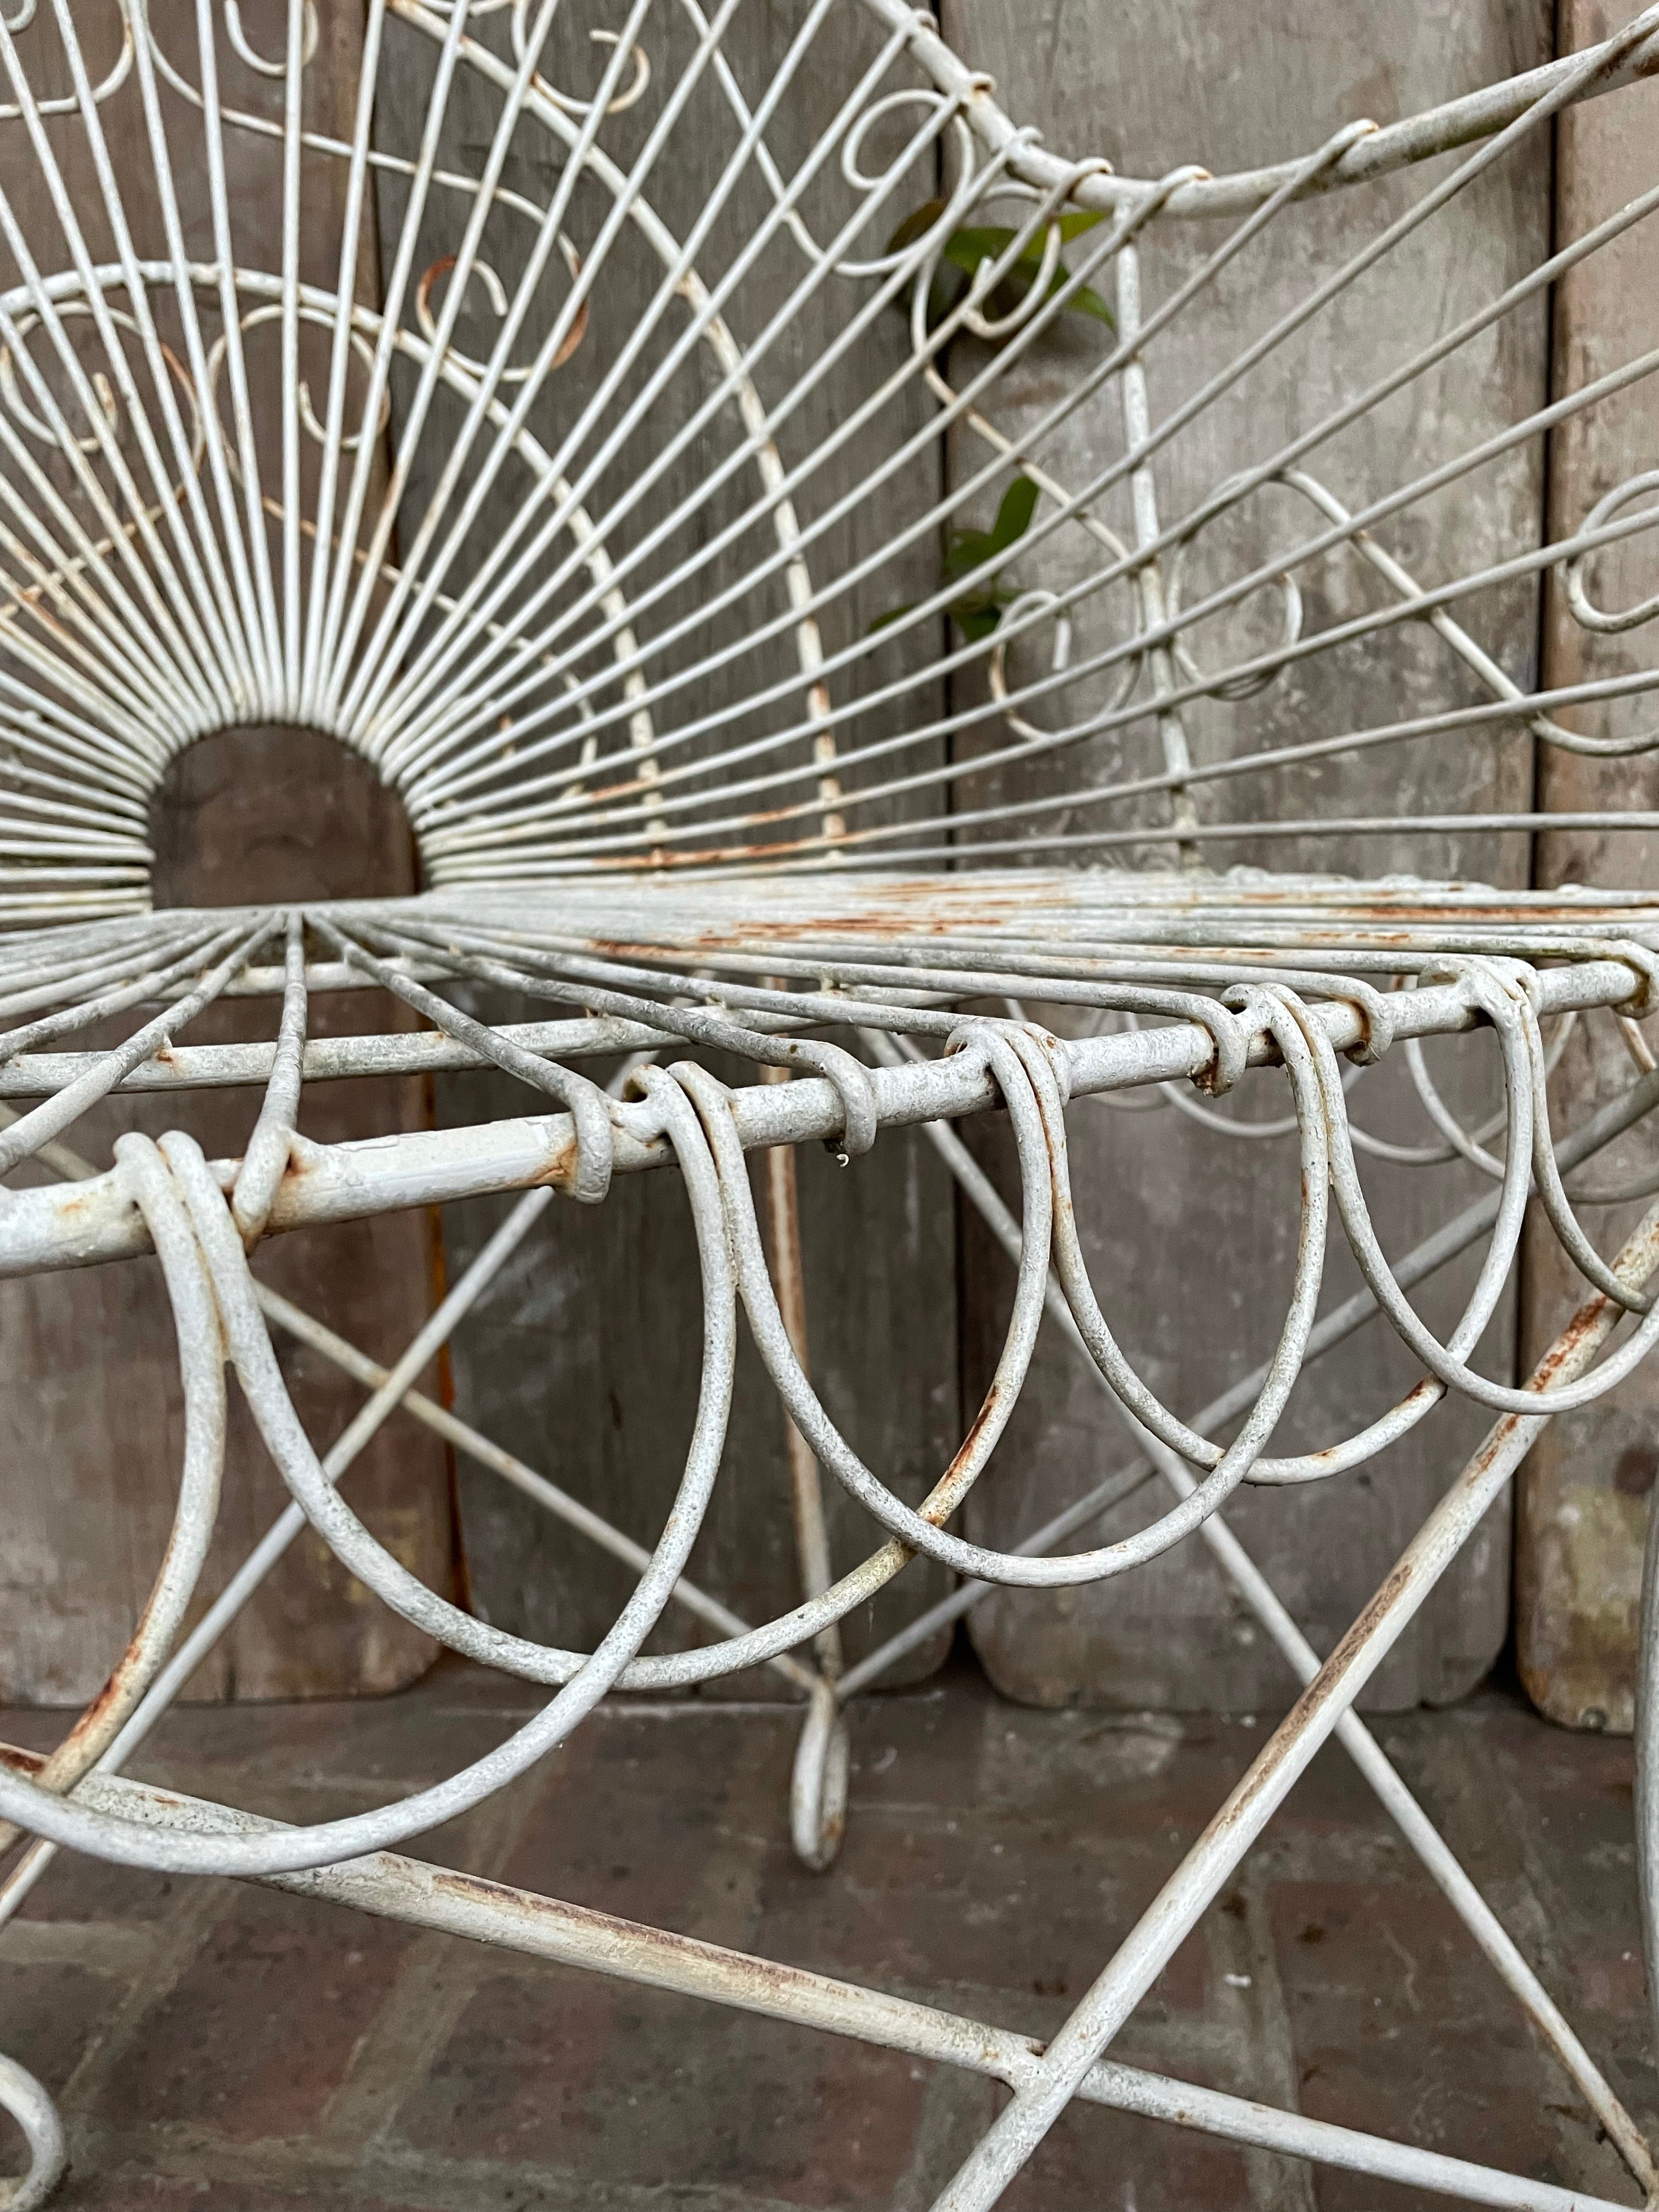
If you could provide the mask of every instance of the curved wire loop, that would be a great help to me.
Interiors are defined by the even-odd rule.
[[[840,1850],[846,1825],[851,1759],[850,1739],[843,1711],[831,1682],[821,1676],[813,1684],[792,1769],[790,1800],[791,1839],[798,1856],[811,1871],[823,1872],[832,1864]]]
[[[37,2079],[13,2059],[0,2052],[0,2105],[23,2132],[31,2160],[27,2172],[17,2179],[0,2180],[0,2212],[37,2212],[48,2203],[68,2168],[68,2153],[61,2120],[54,2101]]]
[[[218,1312],[192,1228],[153,1142],[130,1133],[116,1139],[117,1157],[158,1255],[172,1309],[184,1395],[185,1443],[174,1514],[163,1559],[131,1638],[102,1688],[29,1785],[43,1792],[65,1793],[94,1765],[133,1712],[167,1660],[200,1580],[217,1521],[226,1445],[226,1396]],[[0,1818],[0,1853],[16,1839],[16,1826]]]
[[[704,1299],[704,1360],[696,1423],[680,1486],[650,1561],[607,1635],[591,1656],[578,1655],[559,1694],[501,1746],[444,1781],[390,1807],[307,1828],[258,1835],[162,1833],[53,1795],[17,1774],[0,1773],[0,1816],[54,1841],[118,1862],[161,1871],[254,1874],[295,1870],[387,1847],[480,1802],[562,1741],[620,1677],[665,1607],[700,1528],[717,1472],[731,1403],[735,1312],[717,1180],[695,1115],[675,1087],[648,1065],[636,1077],[657,1098],[679,1158],[696,1229]],[[192,1139],[174,1134],[160,1146],[198,1240],[218,1306],[224,1341],[262,1435],[293,1496],[333,1552],[403,1617],[452,1647],[535,1679],[549,1680],[543,1648],[499,1635],[423,1587],[368,1531],[329,1485],[289,1401],[247,1272],[246,1257],[224,1199]]]

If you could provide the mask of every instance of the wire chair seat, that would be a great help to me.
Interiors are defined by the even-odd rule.
[[[1659,1207],[1607,1258],[1579,1215],[1659,1188],[1586,1165],[1659,1103],[1643,1021],[1659,978],[1659,893],[1561,880],[1583,858],[1659,827],[1638,804],[1654,686],[1639,563],[1659,472],[1638,471],[1542,529],[1546,446],[1639,393],[1659,355],[1609,364],[1515,415],[1489,397],[1503,346],[1659,206],[1659,186],[1534,258],[1524,242],[1451,308],[1421,286],[1423,240],[1540,154],[1554,116],[1659,71],[1656,11],[1599,46],[1388,127],[1350,123],[1301,159],[1250,173],[1131,178],[1047,149],[921,14],[890,0],[630,0],[593,24],[550,0],[369,0],[360,23],[288,0],[267,49],[235,6],[20,0],[0,33],[0,1275],[160,1257],[176,1327],[186,1429],[175,1520],[150,1602],[103,1692],[52,1757],[0,1763],[0,1925],[64,1847],[127,1864],[272,1882],[554,1954],[995,2075],[1014,2093],[939,2206],[994,2203],[1073,2095],[1486,2203],[1580,2209],[1602,2200],[1116,2064],[1110,2040],[1325,1740],[1340,1737],[1648,2192],[1659,2180],[1640,2130],[1352,1708],[1548,1419],[1615,1389],[1658,1336]],[[763,1664],[803,1705],[789,1819],[799,1856],[829,1868],[846,1817],[848,1698],[991,1589],[1066,1589],[1130,1572],[1192,1537],[1206,1545],[1304,1687],[1291,1716],[1047,2050],[995,2026],[526,1898],[495,1901],[395,1852],[544,1758],[614,1689],[682,1689]],[[385,1605],[441,1645],[550,1691],[508,1741],[412,1798],[301,1830],[150,1790],[120,1770],[283,1551],[306,1527]],[[556,1195],[601,1206],[618,1174],[676,1170],[696,1233],[703,1363],[673,1510],[645,1547],[413,1386]],[[805,1350],[793,1149],[821,1142],[851,1169],[891,1130],[921,1127],[1013,1263],[1012,1310],[983,1406],[919,1504],[861,1459],[815,1391]],[[1093,1280],[1074,1210],[1066,1129],[1087,1101],[1201,1120],[1246,1175],[1273,1136],[1300,1158],[1295,1266],[1269,1357],[1190,1419],[1163,1400],[1118,1340],[1132,1297]],[[319,732],[360,757],[406,810],[426,888],[406,897],[156,907],[152,812],[190,748],[234,731]],[[420,1581],[352,1509],[341,1477],[399,1407],[630,1566],[634,1592],[592,1651],[492,1626]],[[1239,1486],[1340,1482],[1455,1398],[1494,1423],[1371,1604],[1322,1662],[1226,1525]],[[249,1264],[265,1237],[501,1193],[517,1202],[390,1370],[268,1289]],[[685,1575],[720,1471],[744,1329],[784,1411],[801,1601],[751,1623]],[[1087,1372],[1133,1462],[1012,1547],[961,1525],[1026,1385],[1044,1316]],[[324,1145],[299,1127],[308,1085],[474,1069],[518,1079],[521,1115]],[[1313,1451],[1273,1441],[1306,1366],[1378,1310],[1416,1363],[1410,1389]],[[283,1520],[187,1632],[219,1503],[228,1363],[291,1498]],[[1585,1302],[1526,1386],[1490,1380],[1474,1351],[1514,1273],[1530,1206],[1577,1273]],[[246,1093],[244,1147],[216,1159],[183,1127],[87,1159],[69,1141],[102,1100],[173,1091]],[[1364,1172],[1464,1159],[1486,1191],[1403,1258],[1386,1255]],[[321,1351],[369,1392],[347,1437],[320,1456],[294,1410],[272,1331]],[[1577,1021],[1620,1040],[1628,1079],[1575,1129],[1551,1128],[1548,1075]],[[849,1663],[840,1625],[921,1557],[962,1581],[875,1654]],[[9,2203],[43,2204],[66,2156],[52,2100],[10,2057],[0,2085],[33,2161]],[[1423,1040],[1474,1034],[1500,1110],[1472,1127],[1435,1086]],[[1410,1145],[1364,1126],[1365,1069],[1403,1062],[1424,1121]],[[1410,1293],[1459,1252],[1484,1255],[1456,1327],[1435,1335]],[[853,1566],[830,1558],[821,1472],[864,1509],[870,1548]],[[1011,1206],[957,1129],[994,1111],[1018,1173]],[[258,1042],[193,1042],[207,1007],[250,998],[268,1020]],[[373,990],[380,1027],[316,1034],[318,1000]],[[1160,1502],[1129,1534],[1096,1543],[1091,1526],[1155,1477]],[[1327,1246],[1340,1237],[1363,1287],[1322,1311]],[[1644,1766],[1638,1832],[1650,1871],[1656,1821]]]

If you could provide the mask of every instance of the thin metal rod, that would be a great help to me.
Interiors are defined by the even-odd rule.
[[[1648,2195],[1659,2187],[1659,2177],[1646,2139],[1479,1890],[1358,1717],[1350,1710],[1336,1723],[1337,1737],[1492,1966],[1516,1996]],[[1218,1510],[1204,1522],[1199,1533],[1229,1581],[1262,1626],[1301,1685],[1310,1684],[1320,1670],[1320,1659],[1271,1585]],[[1110,1504],[1133,1493],[1154,1468],[1180,1498],[1190,1497],[1197,1485],[1175,1453],[1133,1422],[1089,1352],[1058,1283],[1051,1278],[1046,1305],[1070,1351],[1131,1429],[1146,1458],[1100,1487],[1111,1492]],[[1018,1266],[1022,1243],[1019,1224],[954,1131],[942,1123],[926,1124],[925,1133],[996,1238]],[[964,1614],[995,1586],[969,1583],[946,1601],[955,1618]],[[1021,1548],[1046,1549],[1060,1540],[1045,1527]],[[876,1050],[890,1054],[895,1048],[873,1033],[866,1039]],[[1207,1430],[1215,1421],[1214,1409],[1206,1408],[1196,1425]],[[914,1622],[905,1634],[914,1643],[920,1623]]]
[[[274,1199],[268,1224],[272,1232],[542,1184],[568,1185],[576,1175],[577,1149],[574,1121],[563,1114],[459,1130],[404,1133],[358,1144],[296,1144],[294,1163]],[[18,1190],[0,1213],[0,1277],[137,1255],[149,1248],[142,1220],[110,1176],[68,1195],[52,1188]],[[1200,1075],[1215,1057],[1212,1036],[1190,1022],[1158,1030],[1068,1041],[1064,1045],[1071,1096]],[[998,1102],[996,1085],[982,1064],[962,1054],[915,1066],[870,1072],[881,1126],[897,1127],[985,1109]],[[757,1085],[734,1094],[735,1127],[745,1151],[838,1136],[845,1117],[842,1097],[828,1079],[805,1076],[781,1086]],[[1541,1013],[1630,1002],[1641,990],[1630,969],[1613,960],[1540,969],[1535,987]],[[621,1173],[666,1165],[672,1155],[650,1105],[616,1107],[613,1170]],[[1480,1016],[1454,985],[1401,994],[1401,1035],[1452,1033],[1476,1026]],[[1347,1003],[1325,1002],[1314,1012],[1339,1052],[1363,1042],[1364,1018]],[[1261,1027],[1247,1048],[1249,1060],[1265,1065],[1274,1048]],[[234,1183],[238,1163],[220,1162],[214,1171],[227,1189]]]
[[[935,2212],[989,2212],[1109,2043],[1283,1802],[1501,1492],[1546,1425],[1548,1417],[1510,1415],[1497,1423],[1234,1790],[1046,2050],[1035,2081],[1018,2092],[936,2201]],[[1588,1366],[1621,1316],[1620,1308],[1599,1294],[1581,1306],[1532,1372],[1531,1385],[1540,1389],[1570,1381]],[[1659,1265],[1659,1206],[1655,1206],[1622,1249],[1616,1264],[1621,1280],[1639,1288]]]
[[[1022,2087],[1042,2073],[1037,2040],[879,1991],[407,1858],[380,1854],[339,1866],[264,1879],[267,1886],[653,1988],[704,1998],[768,2018],[820,2029]],[[1077,2093],[1085,2100],[1200,2130],[1225,2140],[1281,2152],[1514,2212],[1625,2212],[1607,2201],[1109,2062],[1092,2067]],[[84,1785],[90,1799],[115,1816],[188,1832],[276,1833],[278,1824],[154,1786],[97,1775]],[[38,1755],[0,1745],[0,1762],[22,1774],[33,1771]]]

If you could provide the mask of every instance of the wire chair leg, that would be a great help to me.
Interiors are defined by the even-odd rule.
[[[814,1871],[826,1871],[838,1854],[844,1832],[850,1760],[849,1739],[834,1687],[845,1666],[839,1626],[831,1623],[812,1639],[817,1676],[799,1741],[792,1773],[790,1810],[792,1842],[803,1863]],[[794,1147],[781,1144],[764,1155],[767,1225],[781,1312],[789,1340],[803,1369],[810,1373],[807,1320]],[[820,1471],[810,1447],[786,1412],[784,1420],[786,1459],[802,1595],[809,1599],[823,1595],[834,1581]],[[787,1070],[768,1068],[763,1073],[768,1081],[787,1080]]]

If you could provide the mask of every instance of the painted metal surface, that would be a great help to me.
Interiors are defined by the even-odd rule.
[[[1592,2057],[1352,1710],[1553,1418],[1600,1403],[1659,1340],[1659,1207],[1610,1261],[1580,1217],[1651,1194],[1654,1170],[1595,1182],[1585,1164],[1659,1103],[1640,1023],[1656,1009],[1659,904],[1647,891],[1487,890],[1472,884],[1209,872],[1231,840],[1439,834],[1438,816],[1354,813],[1343,764],[1414,744],[1454,749],[1468,735],[1617,760],[1659,738],[1597,732],[1607,702],[1642,698],[1659,672],[1526,687],[1487,653],[1483,608],[1547,572],[1589,641],[1641,628],[1648,599],[1607,605],[1600,562],[1659,520],[1647,476],[1615,486],[1547,543],[1493,544],[1479,566],[1448,578],[1420,570],[1412,531],[1427,503],[1465,495],[1481,468],[1640,386],[1659,357],[1638,355],[1404,482],[1342,485],[1341,436],[1659,208],[1658,185],[1449,330],[1366,332],[1335,416],[1297,422],[1282,350],[1312,317],[1353,313],[1390,253],[1555,117],[1659,66],[1652,13],[1593,51],[1385,131],[1350,125],[1304,161],[1228,179],[1183,165],[1155,183],[1058,160],[1014,128],[927,17],[870,0],[866,63],[843,82],[813,81],[832,0],[805,0],[763,85],[748,82],[743,0],[633,0],[586,41],[554,0],[369,0],[352,133],[315,127],[307,88],[319,33],[306,0],[289,0],[281,56],[252,46],[237,8],[198,0],[194,40],[164,37],[137,0],[93,26],[67,0],[25,0],[0,21],[10,146],[44,188],[58,235],[27,235],[0,185],[0,1275],[123,1263],[153,1255],[174,1322],[186,1413],[175,1524],[153,1597],[102,1694],[46,1760],[0,1757],[0,1925],[64,1849],[173,1874],[234,1874],[991,2073],[1014,2094],[940,2202],[951,2212],[992,2204],[1073,2095],[1464,2198],[1562,2212],[1562,2191],[1116,2065],[1111,2039],[1321,1745],[1345,1746],[1619,2147],[1645,2194],[1651,2152]],[[1071,1590],[1127,1575],[1196,1535],[1302,1683],[1301,1697],[1235,1792],[1048,2048],[873,1991],[529,1897],[392,1855],[554,1751],[613,1692],[687,1688],[766,1666],[803,1706],[791,1832],[802,1859],[828,1869],[846,1787],[845,1700],[994,1589]],[[546,1705],[502,1743],[415,1795],[302,1829],[165,1796],[120,1769],[283,1552],[307,1530],[372,1597],[423,1637],[530,1682]],[[559,1198],[603,1209],[619,1176],[671,1170],[684,1198],[696,1273],[678,1287],[701,1341],[678,1488],[647,1545],[416,1387]],[[922,1127],[1015,1265],[1012,1308],[983,1401],[919,1503],[861,1454],[813,1388],[793,1149],[826,1145],[848,1176],[896,1129]],[[1215,1176],[1251,1175],[1272,1143],[1294,1159],[1295,1260],[1287,1283],[1243,1285],[1272,1324],[1261,1364],[1189,1419],[1122,1348],[1131,1281],[1097,1285],[1079,1234],[1067,1120],[1085,1103],[1199,1117],[1217,1139]],[[298,722],[337,738],[403,796],[430,888],[419,897],[151,913],[145,809],[170,762],[199,738],[241,722]],[[414,1573],[352,1509],[351,1464],[394,1415],[407,1414],[627,1567],[630,1585],[591,1646],[510,1632]],[[1454,1400],[1495,1423],[1346,1635],[1322,1660],[1227,1525],[1223,1509],[1251,1486],[1340,1484]],[[261,1283],[250,1264],[267,1239],[487,1195],[517,1196],[399,1358],[378,1361]],[[1336,187],[1459,154],[1218,376],[1158,412],[1159,350],[1246,270],[1253,240]],[[1048,1323],[1127,1431],[1127,1459],[1067,1511],[1016,1545],[964,1534]],[[800,1597],[746,1619],[687,1577],[722,1474],[743,1339],[780,1419],[799,1553]],[[525,1114],[319,1145],[301,1131],[307,1084],[489,1068],[532,1094]],[[184,1631],[214,1533],[228,1369],[289,1496],[231,1584]],[[1517,1265],[1529,1207],[1579,1285],[1579,1307],[1522,1388],[1492,1380],[1474,1352]],[[1411,1385],[1312,1449],[1285,1450],[1279,1431],[1310,1365],[1374,1316],[1401,1345]],[[183,1129],[120,1137],[112,1167],[72,1150],[83,1116],[125,1091],[246,1091],[240,1153],[215,1160]],[[1358,653],[1375,676],[1364,724],[1252,747],[1249,707],[1268,687]],[[1165,495],[1163,471],[1189,423],[1259,375],[1261,448],[1190,506]],[[1462,1158],[1493,1186],[1401,1260],[1390,1260],[1380,1171]],[[223,183],[227,133],[265,139],[281,159],[279,266],[238,253],[238,209]],[[1575,1024],[1626,1050],[1629,1079],[1575,1131],[1551,1127],[1548,1074]],[[963,1580],[956,1595],[848,1666],[842,1625],[919,1559]],[[325,1454],[297,1417],[272,1331],[334,1363],[369,1393]],[[824,567],[827,534],[890,474],[938,463],[943,489],[883,541]],[[589,301],[629,254],[653,271],[653,306],[613,356],[562,384],[592,331]],[[1283,533],[1267,561],[1193,583],[1195,547],[1246,499],[1278,501]],[[901,368],[816,422],[811,399],[830,362],[853,363],[861,331],[904,318]],[[36,2083],[0,2065],[0,2104],[23,2126],[33,2165],[14,2203],[44,2202],[62,2136]],[[1465,1036],[1501,1103],[1468,1127],[1436,1086],[1423,1040]],[[1590,829],[1610,838],[1655,826],[1618,806],[1449,817],[1461,832]],[[703,200],[659,207],[658,156],[677,132],[717,135]],[[405,145],[386,143],[374,92],[394,40],[427,88]],[[321,165],[343,210],[333,289],[307,274],[308,183]],[[1404,1069],[1424,1128],[1418,1141],[1367,1127],[1365,1071]],[[953,1127],[996,1114],[1011,1139],[1016,1201],[1006,1200]],[[1412,1291],[1466,1251],[1478,1268],[1454,1325],[1438,1334]],[[826,501],[829,456],[859,455],[862,428],[896,399],[929,401]],[[191,1042],[191,1029],[231,994],[264,1004],[265,1041]],[[312,995],[377,994],[384,1025],[311,1039]],[[1389,656],[1439,656],[1443,704],[1394,711]],[[998,394],[1017,363],[1048,364],[1050,412],[1004,428]],[[1158,240],[1170,222],[1211,218],[1210,250],[1160,291]],[[106,112],[137,101],[152,173],[128,179],[108,160]],[[918,547],[939,549],[938,584],[848,622]],[[811,91],[823,117],[786,174],[771,151],[780,108]],[[1068,483],[1051,466],[1056,432],[1087,413],[1098,466]],[[1240,714],[1237,743],[1218,757],[1193,742],[1198,702]],[[1095,1524],[1152,1475],[1170,1493],[1109,1541]],[[390,205],[375,306],[359,280],[375,197]],[[867,1530],[861,1557],[836,1557],[827,1486]],[[1010,761],[1053,762],[1059,787],[998,797]],[[1329,805],[1291,815],[1283,776],[1317,765]],[[1072,581],[1022,585],[1039,547],[1072,548]],[[1078,747],[1109,738],[1112,775],[1065,781]],[[836,302],[804,360],[788,336],[805,301]],[[1650,1759],[1638,1796],[1650,1895],[1656,1832]],[[1339,1237],[1361,1287],[1322,1312]],[[281,434],[260,439],[250,394],[274,379]],[[763,185],[764,214],[722,228],[739,181]],[[475,1009],[489,990],[545,1010],[497,1023]],[[1243,779],[1258,812],[1206,811],[1209,794]],[[444,128],[459,118],[477,166],[444,166]],[[486,497],[509,496],[511,523],[480,535]],[[766,257],[789,271],[783,293],[749,285]],[[188,163],[206,179],[204,207],[180,201]]]

